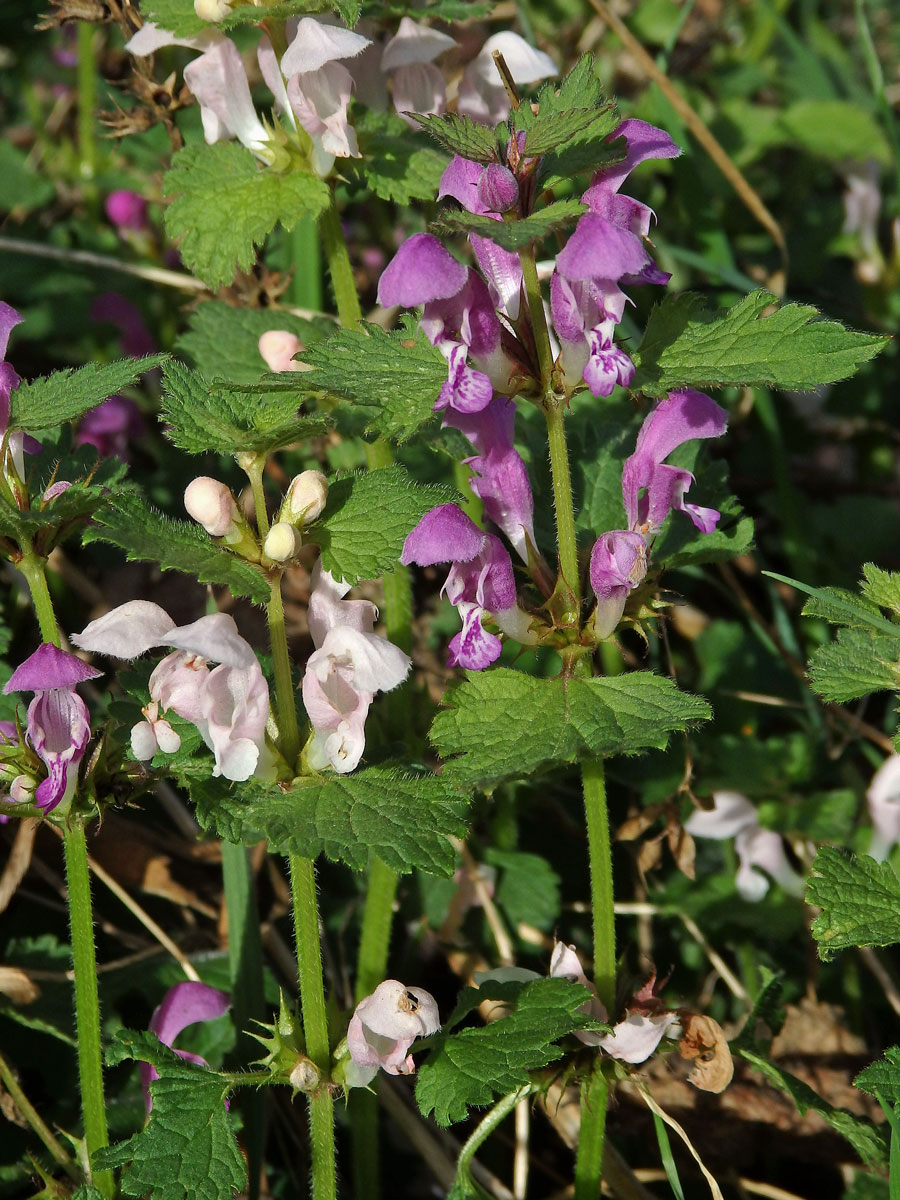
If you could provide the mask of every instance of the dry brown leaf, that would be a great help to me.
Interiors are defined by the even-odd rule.
[[[0,966],[0,991],[10,998],[13,1004],[20,1005],[30,1004],[40,996],[40,990],[24,969],[10,966]]]
[[[649,806],[638,813],[626,819],[618,828],[615,833],[615,841],[631,841],[635,840],[654,824],[663,810],[663,804],[655,804]]]
[[[11,851],[0,880],[0,914],[5,910],[30,867],[34,843],[40,820],[33,818],[25,818],[20,820]]]
[[[694,839],[682,826],[675,811],[671,808],[667,814],[667,829],[666,833],[669,849],[678,869],[691,880],[695,880],[695,869],[696,849]]]
[[[643,883],[647,873],[659,865],[662,857],[662,844],[661,837],[642,842],[638,853],[636,865]]]
[[[734,1073],[733,1059],[721,1026],[713,1019],[708,1016],[682,1011],[681,1016],[684,1031],[679,1046],[681,1057],[690,1060],[696,1060],[696,1064],[688,1078],[689,1082],[699,1089],[719,1094],[731,1083]]]

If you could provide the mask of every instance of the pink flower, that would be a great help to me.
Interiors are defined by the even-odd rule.
[[[900,838],[900,755],[894,754],[887,758],[872,777],[866,796],[873,827],[872,839],[868,854],[878,861],[884,861]]]
[[[138,193],[127,189],[120,189],[108,194],[105,203],[105,210],[109,220],[121,230],[126,230],[139,232],[147,228],[147,200]]]
[[[695,837],[723,840],[734,837],[740,865],[735,881],[738,892],[745,900],[753,902],[761,900],[769,890],[770,877],[791,895],[802,894],[804,882],[789,863],[781,835],[760,825],[754,805],[740,793],[725,791],[713,792],[713,810],[694,810],[684,825],[686,832]]]
[[[172,987],[152,1015],[149,1025],[150,1031],[156,1034],[161,1043],[173,1049],[180,1058],[199,1065],[209,1066],[205,1059],[190,1052],[173,1048],[173,1042],[184,1029],[195,1023],[213,1020],[223,1015],[230,1006],[230,995],[203,983],[194,981],[184,981]],[[160,1077],[157,1071],[150,1063],[142,1062],[139,1067],[147,1114],[151,1111],[153,1102],[149,1090],[150,1083]]]
[[[433,996],[422,988],[408,987],[397,980],[389,979],[378,985],[373,993],[358,1003],[348,1028],[347,1043],[353,1063],[357,1069],[349,1086],[363,1086],[373,1078],[379,1067],[393,1075],[412,1073],[415,1069],[414,1060],[408,1052],[411,1045],[417,1038],[430,1036],[440,1028],[438,1008]]]

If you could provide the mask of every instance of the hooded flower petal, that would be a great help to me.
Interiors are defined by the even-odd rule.
[[[642,535],[629,531],[613,531],[600,536],[592,550],[589,572],[590,582],[598,601],[594,619],[597,636],[602,640],[613,632],[622,616],[629,592],[643,581],[647,566],[647,547]]]
[[[868,853],[878,861],[884,861],[900,838],[900,754],[889,756],[872,777],[866,796],[873,829],[872,841]]]
[[[466,285],[468,274],[466,267],[453,257],[435,236],[428,234],[416,234],[405,242],[381,275],[378,290],[378,303],[386,307],[397,305],[404,307],[414,307],[434,300],[447,299],[456,295]]]
[[[43,643],[15,670],[3,689],[5,694],[20,691],[39,691],[73,687],[80,682],[99,677],[102,673],[74,656],[63,651],[51,643]]]
[[[485,534],[456,504],[446,504],[437,507],[426,513],[417,525],[406,538],[400,560],[403,565],[415,564],[426,566],[449,562],[464,563],[472,560],[483,550]]]
[[[609,137],[609,142],[621,137],[626,139],[627,150],[625,158],[621,161],[599,171],[597,179],[601,180],[606,188],[612,191],[617,191],[625,179],[638,164],[650,159],[671,158],[680,156],[681,150],[664,130],[637,119],[629,119],[622,122]]]
[[[230,1006],[230,998],[228,994],[203,983],[194,981],[184,981],[171,988],[151,1017],[149,1028],[163,1044],[172,1048],[175,1039],[188,1026],[200,1022],[213,1020],[225,1014]],[[152,1109],[152,1099],[149,1092],[149,1084],[160,1076],[152,1064],[140,1063],[140,1071],[147,1112]],[[194,1054],[176,1049],[175,1053],[184,1059],[204,1066],[208,1065],[205,1060]]]
[[[711,810],[695,809],[684,824],[685,830],[693,836],[718,840],[728,839],[736,836],[742,829],[756,825],[758,821],[755,807],[746,797],[739,793],[728,791],[716,791],[712,796],[714,804]]]
[[[81,633],[72,635],[71,641],[82,650],[100,653],[113,657],[127,659],[137,657],[152,647],[164,644],[168,633],[175,628],[175,622],[161,607],[149,601],[135,600],[119,606],[89,623]]]
[[[380,1067],[390,1074],[411,1074],[415,1064],[408,1050],[415,1038],[430,1036],[440,1028],[438,1008],[434,998],[424,989],[407,986],[396,980],[385,980],[367,997],[357,1005],[348,1028],[347,1043],[353,1062],[360,1067]]]
[[[355,57],[371,44],[370,39],[339,26],[327,25],[311,17],[304,17],[299,21],[293,39],[282,57],[281,68],[284,76],[288,79],[297,74],[309,74],[319,71],[327,64],[340,60]]]
[[[685,503],[683,497],[694,478],[690,472],[662,464],[662,460],[678,446],[689,440],[718,436],[725,432],[728,414],[707,395],[691,390],[672,393],[651,412],[644,422],[638,435],[635,451],[626,462],[623,471],[623,495],[628,523],[632,529],[657,530],[673,508],[686,512],[696,526],[704,532],[711,532],[719,518],[718,512]]]
[[[668,1029],[677,1018],[677,1014],[672,1011],[648,1016],[640,1013],[629,1014],[623,1021],[614,1024],[612,1034],[603,1036],[598,1043],[609,1055],[623,1061],[634,1064],[642,1063],[651,1056]]]
[[[465,70],[459,89],[458,112],[476,121],[494,126],[506,119],[510,110],[509,100],[493,60],[493,51],[502,53],[515,83],[526,85],[557,74],[557,67],[548,55],[531,47],[522,37],[510,31],[503,31],[488,38],[478,55]]]
[[[258,155],[265,150],[268,142],[268,134],[258,117],[251,96],[245,68],[239,50],[229,38],[222,38],[186,67],[184,73],[185,83],[198,100],[201,108],[201,118],[206,142],[210,144],[235,137],[252,152]]]
[[[12,329],[25,320],[20,313],[7,303],[0,301],[0,359],[5,359],[8,346],[9,337]]]
[[[401,20],[396,34],[387,41],[381,59],[381,69],[386,72],[393,71],[400,67],[423,63],[429,63],[457,44],[453,37],[414,21],[406,15]]]

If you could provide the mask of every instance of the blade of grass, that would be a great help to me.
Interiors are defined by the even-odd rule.
[[[663,1168],[672,1191],[678,1200],[685,1200],[684,1193],[681,1185],[665,1125],[657,1113],[653,1112],[654,1125]]]

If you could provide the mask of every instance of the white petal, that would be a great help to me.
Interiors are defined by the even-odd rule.
[[[268,37],[264,35],[260,38],[257,48],[257,58],[263,78],[273,95],[276,110],[286,118],[292,129],[296,127],[294,115],[290,107],[284,80],[274,49]]]
[[[222,39],[185,68],[184,75],[185,83],[200,103],[205,139],[209,144],[233,136],[254,153],[258,152],[267,144],[268,136],[255,111],[243,62],[237,47],[228,39]]]
[[[139,761],[148,761],[153,758],[159,748],[154,728],[149,722],[144,721],[137,724],[132,728],[130,739],[132,752]]]
[[[305,17],[299,22],[296,35],[282,57],[281,68],[283,75],[288,79],[297,74],[317,71],[329,62],[355,56],[372,43],[369,39],[341,27],[328,26],[310,17]]]
[[[713,793],[714,806],[712,810],[694,810],[683,827],[691,836],[721,840],[736,836],[741,830],[757,824],[756,810],[747,798],[737,792],[722,791]]]
[[[668,1028],[676,1018],[676,1013],[666,1013],[649,1017],[638,1014],[632,1015],[613,1026],[613,1035],[608,1035],[599,1043],[608,1054],[623,1061],[635,1064],[643,1062],[653,1053]]]
[[[239,633],[234,621],[228,614],[216,613],[203,617],[188,625],[172,629],[166,640],[167,645],[190,652],[231,667],[247,668],[257,661],[253,649]]]
[[[458,43],[450,36],[415,22],[405,15],[399,25],[397,34],[388,41],[384,49],[381,60],[381,69],[386,72],[392,71],[399,67],[414,64],[431,62],[441,54]]]
[[[119,606],[91,623],[79,634],[72,635],[71,641],[81,649],[127,659],[137,657],[149,648],[167,643],[169,634],[175,627],[175,621],[159,606],[146,600],[135,600]]]
[[[353,687],[366,692],[387,691],[393,689],[405,680],[411,665],[411,659],[401,650],[386,639],[373,634],[363,634],[347,626],[338,626],[329,631],[320,652],[338,660],[343,659],[351,662],[354,674]]]
[[[125,44],[125,50],[133,55],[141,57],[147,56],[162,48],[170,46],[181,46],[203,51],[218,41],[223,40],[223,35],[216,29],[207,29],[199,34],[188,37],[179,37],[149,22],[145,22],[141,29]]]
[[[486,83],[493,85],[500,80],[493,58],[494,50],[501,53],[515,82],[525,84],[535,83],[545,78],[558,74],[558,67],[548,55],[532,47],[519,35],[510,31],[502,31],[489,37],[471,65]]]

